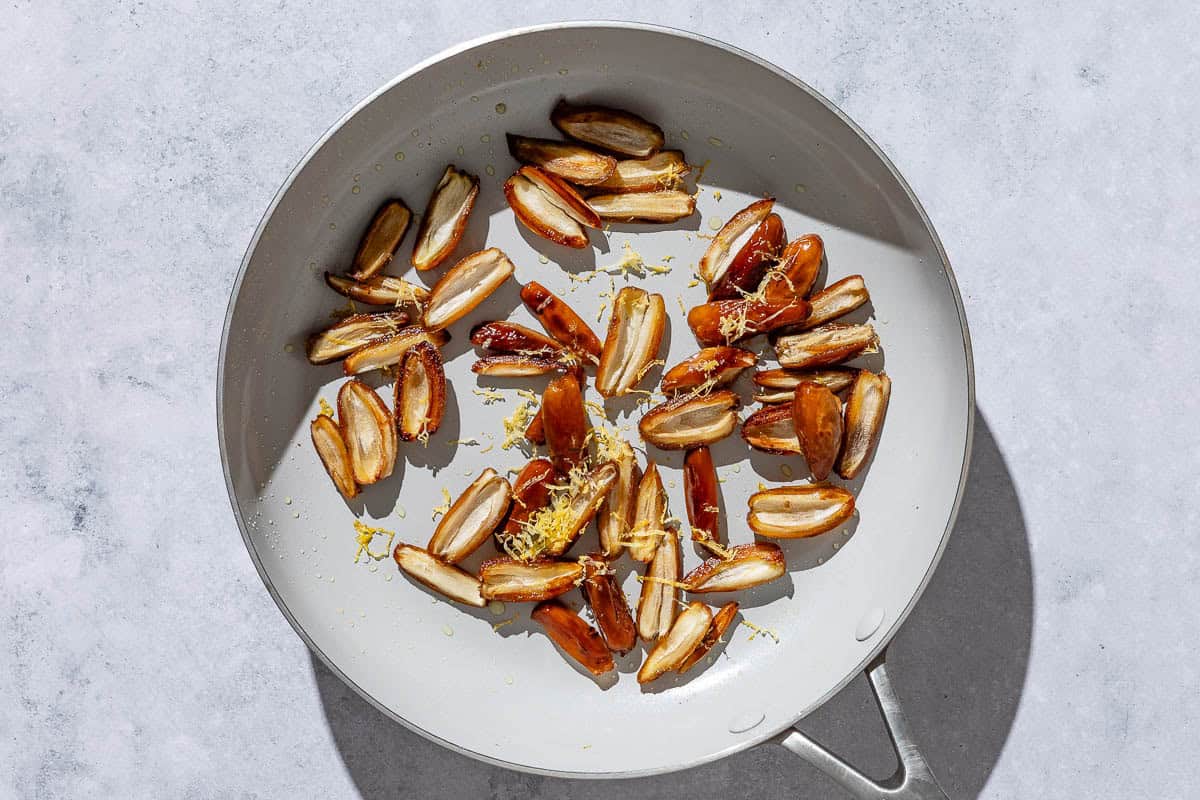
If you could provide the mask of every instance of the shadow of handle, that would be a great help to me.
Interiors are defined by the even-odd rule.
[[[867,666],[866,675],[884,720],[899,763],[896,774],[882,782],[876,782],[796,728],[782,735],[777,742],[823,772],[858,800],[948,800],[916,746],[912,738],[908,723],[886,672],[886,648]]]

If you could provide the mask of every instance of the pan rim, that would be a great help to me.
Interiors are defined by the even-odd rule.
[[[257,571],[274,602],[298,636],[330,672],[385,716],[427,739],[456,752],[489,764],[536,775],[580,779],[617,779],[656,776],[696,767],[763,744],[789,729],[837,694],[888,646],[925,591],[943,555],[958,516],[968,476],[975,426],[975,374],[970,334],[958,282],[941,241],[925,209],[902,174],[869,135],[829,99],[797,77],[761,57],[717,39],[683,29],[642,22],[615,20],[572,20],[518,27],[481,36],[449,47],[413,65],[363,98],[325,130],[297,162],[272,198],[253,233],[235,277],[222,326],[216,374],[216,401],[218,448],[228,497],[244,544]],[[600,772],[555,770],[513,762],[471,750],[420,727],[391,710],[352,680],[318,647],[282,600],[256,551],[233,482],[227,448],[224,405],[226,362],[234,311],[250,263],[264,231],[285,194],[319,150],[351,120],[386,92],[434,65],[481,46],[511,38],[550,30],[624,29],[670,36],[726,51],[767,70],[810,95],[859,137],[896,181],[918,215],[935,248],[954,303],[962,335],[967,381],[966,413],[967,419],[959,479],[951,509],[933,558],[910,600],[859,664],[826,693],[784,723],[737,742],[724,749],[687,761],[637,770]]]

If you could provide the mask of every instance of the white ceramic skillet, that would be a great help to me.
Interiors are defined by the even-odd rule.
[[[540,773],[579,777],[629,777],[688,768],[770,740],[779,741],[837,777],[858,796],[934,796],[935,785],[910,746],[890,789],[869,783],[792,727],[866,667],[901,745],[906,737],[878,657],[920,595],[945,548],[964,483],[972,432],[973,376],[967,327],[954,277],[929,220],[896,169],[858,127],[809,86],[752,55],[694,34],[643,25],[603,22],[558,24],[503,33],[455,47],[405,72],[352,110],[313,146],[274,198],[251,242],[233,292],[222,338],[218,392],[219,439],[233,508],[254,564],[291,625],[333,671],[383,712],[428,738],[488,762]],[[711,231],[753,198],[773,194],[791,236],[819,232],[826,244],[829,279],[863,273],[874,303],[855,317],[872,315],[884,347],[870,366],[886,369],[895,383],[882,441],[870,469],[854,483],[859,513],[848,527],[808,541],[783,542],[790,574],[741,597],[745,619],[778,634],[778,642],[740,626],[704,667],[644,690],[634,678],[641,651],[620,661],[618,677],[597,683],[570,664],[528,618],[528,606],[469,613],[408,582],[388,559],[355,558],[354,516],[396,531],[397,540],[425,543],[443,487],[456,496],[483,467],[520,467],[526,456],[498,448],[501,419],[513,411],[516,387],[543,388],[537,381],[499,386],[507,400],[487,406],[474,390],[489,383],[468,371],[474,355],[466,334],[477,321],[505,317],[537,326],[519,302],[515,280],[455,327],[446,353],[452,390],[447,422],[428,448],[404,447],[395,475],[348,504],[340,498],[312,452],[307,429],[321,398],[332,402],[342,379],[339,364],[312,368],[303,357],[304,339],[346,301],[325,287],[321,273],[346,269],[366,222],[383,199],[398,195],[419,212],[447,161],[481,176],[481,194],[459,255],[486,245],[502,247],[517,265],[517,281],[539,280],[594,320],[609,280],[573,284],[567,274],[622,261],[627,241],[647,262],[673,268],[640,281],[666,297],[672,321],[663,357],[672,364],[697,349],[677,305],[702,302],[702,287],[688,286]],[[552,136],[547,113],[562,96],[625,107],[659,123],[692,164],[704,164],[697,216],[669,227],[617,225],[585,252],[568,250],[527,234],[504,204],[501,185],[516,166],[505,149],[505,131]],[[715,449],[730,541],[749,541],[745,500],[758,486],[805,474],[802,462],[750,452],[735,435]],[[681,454],[652,451],[665,473],[672,506],[682,517]],[[641,410],[633,403],[610,403],[611,417],[634,424]],[[410,277],[411,232],[390,272]],[[635,599],[639,587],[623,558],[626,591]],[[685,570],[701,559],[686,546]],[[432,284],[442,270],[416,278]]]

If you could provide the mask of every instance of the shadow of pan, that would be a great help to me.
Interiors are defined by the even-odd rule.
[[[1024,519],[1012,476],[983,416],[977,413],[971,469],[956,527],[939,568],[916,608],[890,646],[888,668],[918,743],[944,789],[954,798],[976,797],[986,783],[1011,728],[1025,679],[1031,642],[1033,598],[1030,551]],[[312,662],[321,703],[340,754],[363,798],[570,798],[574,800],[643,800],[690,797],[754,798],[758,800],[844,797],[841,789],[779,747],[759,747],[704,766],[671,775],[624,781],[583,782],[529,775],[479,763],[430,742],[389,720],[345,685],[314,657]],[[862,675],[803,722],[802,729],[870,775],[881,777],[891,774],[896,764],[867,684]]]

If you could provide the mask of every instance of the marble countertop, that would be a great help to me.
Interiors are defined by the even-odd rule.
[[[0,542],[0,795],[7,797],[468,797],[505,798],[838,797],[833,785],[778,747],[764,747],[679,775],[611,784],[566,782],[490,768],[440,748],[387,721],[312,659],[261,586],[230,514],[216,448],[213,387],[220,327],[236,268],[263,209],[298,157],[353,103],[411,64],[463,39],[532,22],[588,16],[590,6],[572,0],[489,9],[461,2],[386,7],[287,2],[271,8],[222,1],[157,9],[148,4],[9,3],[0,13],[0,48],[8,63],[0,90],[0,260],[7,285],[0,373],[0,506],[6,520]],[[1200,23],[1189,8],[1020,4],[996,11],[949,3],[699,5],[672,1],[656,5],[608,3],[606,15],[691,28],[755,52],[810,82],[861,124],[893,159],[925,204],[955,265],[971,325],[978,378],[978,438],[960,523],[932,585],[891,648],[892,678],[932,767],[952,797],[1189,797],[1200,778],[1200,675],[1188,641],[1200,625],[1200,576],[1194,495],[1200,461],[1197,338],[1200,80]],[[891,773],[890,751],[861,678],[804,723],[807,730],[876,775]]]

